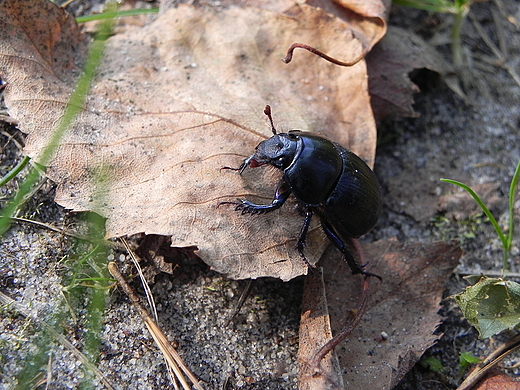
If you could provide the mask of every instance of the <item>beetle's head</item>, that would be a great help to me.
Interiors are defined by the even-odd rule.
[[[272,165],[280,169],[286,169],[294,160],[298,154],[299,137],[290,133],[280,133],[262,142],[256,147],[256,151],[252,158],[256,162],[256,166],[267,164]]]

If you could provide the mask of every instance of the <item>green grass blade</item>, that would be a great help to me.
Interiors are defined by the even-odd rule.
[[[44,148],[38,163],[44,166],[48,165],[54,156],[60,141],[64,136],[77,116],[83,108],[85,100],[90,89],[90,85],[95,76],[96,71],[103,57],[103,53],[106,39],[109,37],[112,30],[113,19],[107,19],[99,26],[99,31],[90,47],[86,63],[82,74],[78,80],[75,88],[64,111],[62,118],[51,137],[46,147]],[[8,229],[11,223],[11,219],[25,202],[27,196],[40,177],[39,171],[32,167],[19,189],[13,198],[2,211],[0,221],[0,236],[4,234]]]
[[[0,187],[2,187],[19,174],[31,159],[27,156],[25,156],[17,165],[0,180]]]
[[[454,180],[448,179],[440,179],[441,181],[459,186],[468,192],[478,204],[481,208],[492,224],[496,231],[501,241],[505,251],[507,247],[507,239],[501,229],[496,220],[487,207],[482,201],[476,193],[468,186],[460,182]]]
[[[137,9],[121,11],[113,12],[105,12],[97,14],[82,16],[75,19],[78,24],[96,20],[112,19],[120,17],[135,16],[145,14],[157,14],[159,10],[158,8],[152,8],[150,9]]]
[[[509,251],[512,243],[514,232],[514,202],[516,189],[520,176],[520,160],[517,165],[511,182],[509,194],[509,230],[507,240],[507,247]]]
[[[32,166],[13,198],[1,211],[0,226],[0,235],[6,232],[10,225],[11,218],[22,206],[39,178],[41,170],[38,165],[49,166],[56,155],[57,149],[76,119],[83,109],[98,68],[103,58],[106,39],[112,34],[113,18],[108,18],[101,22],[89,50],[84,68],[75,85],[71,96],[63,111],[63,114],[46,145],[41,152],[37,165]],[[74,281],[86,282],[76,285],[70,295],[75,294],[75,303],[85,304],[83,333],[84,341],[82,356],[85,372],[77,388],[84,389],[94,389],[96,385],[94,379],[98,372],[94,364],[99,357],[101,344],[99,336],[104,323],[103,319],[108,293],[107,288],[110,282],[106,267],[106,246],[98,246],[92,252],[92,256],[85,259],[86,271],[94,270],[94,274],[86,272],[81,274],[82,269],[78,266],[78,273],[74,275]],[[58,308],[45,318],[46,327],[35,347],[35,352],[29,355],[23,362],[23,366],[16,378],[20,389],[34,388],[38,378],[42,375],[54,342],[63,332],[63,324],[67,322],[66,311],[62,308]],[[91,217],[86,221],[89,228],[89,235],[97,242],[104,237],[104,219],[91,213]],[[108,5],[113,15],[117,9],[117,4],[114,2]],[[23,167],[18,166],[16,173],[7,174],[11,176],[18,174]],[[22,163],[26,165],[30,158],[26,157]],[[53,332],[46,332],[50,326]],[[86,276],[78,280],[78,275]]]
[[[456,14],[458,12],[456,8],[454,3],[448,1],[442,0],[393,0],[393,4],[399,5],[431,12],[446,13]]]

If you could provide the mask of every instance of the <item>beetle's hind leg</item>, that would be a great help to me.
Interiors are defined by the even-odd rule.
[[[367,277],[372,276],[377,278],[382,281],[381,277],[375,274],[369,272],[364,269],[364,265],[359,265],[351,254],[347,245],[334,231],[329,223],[323,218],[321,218],[322,227],[324,231],[330,240],[343,254],[347,263],[351,269],[352,274],[361,274]]]

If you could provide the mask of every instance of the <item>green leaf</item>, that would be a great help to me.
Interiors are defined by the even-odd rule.
[[[464,370],[472,364],[475,364],[480,362],[480,358],[474,356],[469,352],[465,352],[460,354],[459,359],[459,364]]]
[[[442,372],[444,369],[441,362],[436,358],[434,357],[427,357],[429,358],[421,359],[420,364],[431,371],[436,372]]]
[[[492,278],[482,277],[476,284],[467,288],[461,293],[454,296],[453,297],[463,312],[464,316],[478,331],[481,338],[487,338],[499,333],[504,330],[514,328],[520,324],[520,284],[510,281],[506,281],[500,278]]]

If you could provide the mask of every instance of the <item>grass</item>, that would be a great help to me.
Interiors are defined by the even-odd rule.
[[[462,27],[473,1],[474,0],[393,0],[393,4],[399,5],[432,12],[452,14],[454,19],[451,36],[451,48],[454,65],[458,68],[462,68],[463,64],[461,36]]]
[[[468,287],[462,292],[453,296],[462,311],[464,316],[479,332],[481,338],[488,338],[507,329],[511,329],[520,325],[520,284],[504,279],[509,269],[510,253],[514,235],[514,207],[516,190],[520,176],[520,160],[514,172],[509,189],[508,210],[508,227],[502,229],[488,208],[476,193],[467,185],[457,181],[448,179],[441,179],[442,181],[459,186],[469,193],[478,204],[493,226],[502,244],[503,255],[502,278],[492,278],[481,275],[469,276],[467,280],[475,283]]]
[[[100,376],[90,363],[95,363],[99,357],[101,343],[99,338],[103,325],[103,318],[106,306],[108,287],[112,282],[108,275],[106,262],[107,254],[105,246],[77,241],[70,257],[76,260],[71,263],[69,273],[62,281],[64,297],[63,303],[51,312],[43,314],[42,318],[34,319],[27,315],[28,333],[35,332],[28,340],[36,340],[21,365],[21,369],[17,376],[17,389],[37,388],[48,380],[45,371],[51,371],[50,365],[52,361],[53,351],[57,343],[64,344],[62,336],[65,329],[79,327],[82,335],[82,356],[78,359],[83,362],[84,376],[79,380],[81,389],[90,389],[95,387],[94,376]],[[33,188],[37,185],[46,166],[50,165],[55,155],[60,142],[70,129],[78,115],[84,107],[93,79],[102,60],[106,41],[111,34],[117,6],[114,2],[109,7],[107,15],[101,22],[89,48],[87,59],[82,72],[74,87],[74,91],[65,107],[61,120],[57,125],[41,154],[38,163],[29,164],[29,157],[24,157],[0,182],[3,186],[21,173],[24,168],[29,168],[14,196],[2,208],[0,216],[0,235],[3,236],[9,229],[15,215],[19,213],[32,194]],[[102,242],[104,233],[104,219],[93,213],[87,213],[83,221],[87,231],[87,236],[97,242]],[[71,314],[75,312],[87,313],[80,315]],[[104,184],[103,178],[96,179]]]
[[[502,229],[488,208],[476,193],[467,185],[457,181],[449,179],[441,179],[441,181],[459,186],[469,193],[479,206],[492,224],[502,244],[503,252],[503,273],[506,273],[509,268],[510,251],[513,240],[514,232],[514,202],[516,189],[520,176],[520,160],[517,165],[509,188],[508,209],[509,216],[508,219],[508,226],[505,232]]]
[[[82,365],[84,373],[78,388],[83,389],[91,389],[95,387],[94,377],[108,389],[112,388],[96,367],[101,345],[100,336],[104,323],[104,317],[109,289],[114,281],[109,276],[107,268],[107,245],[103,244],[105,223],[104,219],[95,213],[85,213],[81,222],[87,233],[83,236],[72,234],[74,246],[65,261],[60,262],[64,270],[63,278],[61,282],[63,300],[54,311],[47,313],[41,318],[33,318],[30,311],[0,292],[0,304],[4,305],[3,315],[25,316],[23,338],[20,342],[19,349],[32,340],[36,340],[21,364],[21,369],[16,378],[16,389],[27,389],[53,385],[47,382],[55,348],[60,344],[71,352]],[[141,9],[118,12],[116,2],[107,5],[107,12],[77,18],[78,23],[96,20],[101,21],[89,49],[85,65],[61,118],[41,154],[38,163],[31,162],[29,157],[25,157],[8,173],[0,181],[0,186],[4,186],[16,177],[22,182],[15,194],[2,208],[0,215],[0,237],[9,230],[12,222],[24,218],[14,218],[22,209],[45,173],[45,167],[51,165],[60,142],[70,129],[85,103],[98,68],[102,61],[106,40],[112,34],[114,19],[118,17],[157,13],[159,9]],[[80,329],[82,350],[76,349],[62,334],[72,329]],[[98,185],[106,188],[110,186],[101,170],[91,167]],[[21,178],[21,173],[28,168],[25,178]],[[104,199],[95,199],[97,203]],[[45,224],[35,223],[41,226]]]
[[[158,8],[153,8],[149,9],[135,9],[123,11],[113,11],[105,12],[98,14],[89,15],[83,16],[76,18],[77,23],[83,23],[91,21],[99,20],[112,19],[119,17],[135,16],[145,14],[157,14],[159,10]]]

